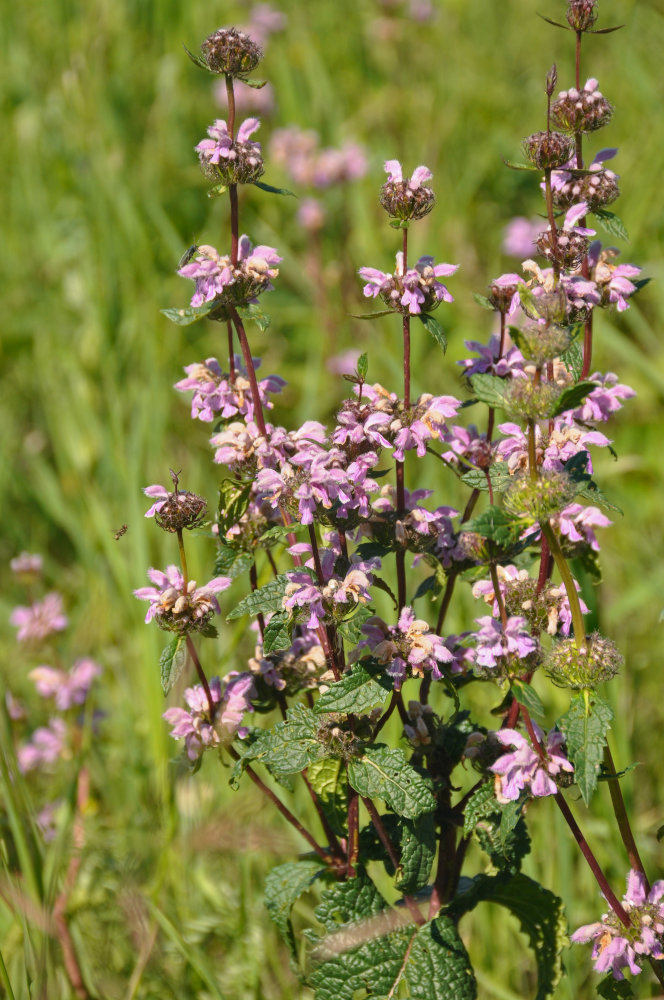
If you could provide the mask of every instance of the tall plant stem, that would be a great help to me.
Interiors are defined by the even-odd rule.
[[[379,814],[371,799],[362,797],[362,801],[367,811],[379,837],[395,869],[399,868],[399,858],[393,845],[389,837]],[[415,923],[420,926],[424,924],[425,920],[417,905],[411,896],[404,896],[404,901]]]
[[[331,860],[330,854],[323,849],[300,822],[262,780],[249,765],[245,767],[245,772],[256,786],[268,797],[282,815],[301,835],[315,852],[326,864],[330,864]],[[230,755],[235,761],[239,760],[240,756],[231,745],[227,748]]]
[[[211,693],[207,678],[201,664],[191,637],[187,634],[186,641],[187,649],[194,665],[200,682],[204,690],[208,704],[210,723],[214,724],[216,709]]]
[[[234,352],[233,339],[233,326],[231,321],[227,319],[227,335],[228,343],[229,365],[229,381],[232,387],[235,385],[236,377]]]
[[[620,832],[623,843],[626,849],[631,868],[640,872],[643,876],[647,894],[650,890],[650,884],[633,835],[626,810],[618,777],[609,777],[608,782],[613,809]],[[607,771],[611,776],[616,774],[614,761],[608,743],[604,749],[604,763]]]
[[[254,592],[258,589],[258,585],[256,564],[254,560],[249,570],[250,584],[252,592]],[[261,640],[263,642],[265,630],[265,617],[263,613],[259,611],[257,618]]]
[[[574,580],[557,538],[549,522],[545,521],[541,523],[542,534],[546,539],[549,549],[555,561],[557,568],[566,591],[571,612],[575,641],[578,649],[584,647],[586,639],[585,634],[585,627],[579,599]]]
[[[178,546],[183,578],[183,594],[187,593],[189,579],[188,576],[188,570],[183,538],[183,532],[180,527],[177,531]]]
[[[67,905],[78,875],[82,860],[82,852],[85,842],[85,833],[82,816],[88,804],[89,796],[89,775],[86,768],[81,768],[77,779],[76,810],[73,823],[73,849],[62,888],[53,906],[53,920],[62,949],[64,966],[75,996],[80,1000],[89,1000],[90,995],[85,985],[66,915]]]
[[[357,875],[355,867],[359,851],[359,796],[357,792],[351,790],[349,797],[347,815],[348,832],[347,851],[347,873],[349,878],[353,878]]]
[[[613,892],[603,872],[561,792],[559,790],[555,796],[555,800],[567,824],[591,870],[606,900],[625,927],[631,927],[631,922],[629,916],[620,902]],[[543,761],[547,761],[547,755],[535,731],[527,709],[522,705],[521,710],[529,737],[533,747]]]
[[[237,184],[229,184],[229,190],[231,233],[231,262],[234,266],[238,262],[239,228]],[[234,141],[235,133],[235,108],[234,81],[232,76],[225,75],[228,109],[228,117],[227,126],[230,139]]]
[[[323,644],[327,659],[334,674],[336,680],[339,680],[341,673],[337,652],[337,635],[335,625],[325,625],[320,629],[327,641]],[[318,583],[322,589],[325,585],[326,581],[323,573],[315,530],[313,524],[308,525],[309,535],[316,574]]]
[[[253,360],[242,321],[235,307],[230,307],[231,318],[239,339],[242,353],[249,380],[254,413],[254,418],[262,436],[266,436],[267,432],[264,417]]]
[[[410,409],[410,314],[404,314],[402,324],[403,347],[404,391],[403,403],[406,414]],[[396,553],[397,592],[399,611],[406,605],[407,598],[406,593],[405,550],[400,548]],[[399,519],[405,517],[405,487],[404,462],[396,461],[396,497],[397,515]],[[402,266],[404,275],[408,267],[408,231],[405,227],[403,231],[402,254]]]
[[[302,777],[318,814],[324,831],[328,839],[328,842],[335,855],[339,860],[343,861],[343,853],[337,837],[331,827],[316,793],[310,782],[305,768],[302,772]]]

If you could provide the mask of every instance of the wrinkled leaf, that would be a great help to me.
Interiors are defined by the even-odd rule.
[[[361,757],[351,759],[348,764],[348,782],[363,797],[383,799],[397,814],[411,819],[435,809],[436,801],[432,793],[430,779],[421,775],[406,759],[403,750],[380,745],[368,746]]]
[[[219,485],[219,495],[218,518],[220,536],[224,536],[230,528],[234,527],[248,508],[253,484],[239,484],[227,478]]]
[[[365,636],[361,630],[364,623],[373,616],[374,612],[365,605],[358,605],[354,614],[349,618],[337,624],[337,631],[343,640],[349,650],[354,649]]]
[[[393,683],[391,678],[385,676],[382,668],[377,664],[372,664],[369,659],[357,663],[325,692],[318,700],[314,710],[318,714],[329,712],[352,713],[358,714],[376,705],[384,703],[387,693],[393,691]]]
[[[602,982],[597,985],[597,994],[605,1000],[634,1000],[635,995],[632,989],[631,983],[628,980],[616,981],[610,973]]]
[[[287,574],[283,573],[277,576],[266,585],[247,595],[231,612],[227,617],[228,622],[248,615],[254,616],[260,613],[264,614],[282,610],[282,602],[289,579]]]
[[[400,863],[396,873],[395,886],[406,895],[414,894],[428,884],[436,852],[437,847],[434,813],[427,813],[414,820],[409,820],[401,817],[397,819],[399,836],[398,845],[400,856]]]
[[[505,379],[485,373],[479,373],[471,376],[470,381],[473,391],[479,401],[483,402],[493,408],[502,408],[505,404],[505,393],[507,388],[507,384]]]
[[[512,478],[509,471],[509,466],[504,462],[496,462],[490,467],[488,471],[493,491],[500,493],[504,491]],[[483,492],[488,492],[487,476],[484,470],[476,469],[472,469],[461,475],[461,481],[473,489],[477,489]]]
[[[160,673],[163,692],[167,695],[180,676],[185,666],[187,656],[186,641],[184,636],[173,636],[169,643],[164,649],[160,657]]]
[[[326,756],[327,748],[317,739],[318,729],[318,721],[312,710],[300,704],[296,704],[288,710],[287,719],[276,724],[272,729],[261,732],[236,763],[231,774],[231,782],[235,788],[247,764],[254,762],[264,764],[276,778],[301,772],[310,764]]]
[[[212,73],[202,56],[192,53],[184,44],[183,46],[184,50],[191,61],[200,68]]]
[[[265,626],[263,642],[263,651],[265,655],[277,651],[289,649],[292,644],[291,631],[291,627],[289,623],[289,616],[287,612],[282,611],[274,614]]]
[[[268,873],[265,882],[265,904],[269,914],[289,948],[292,963],[297,963],[297,949],[291,919],[292,908],[297,899],[310,888],[321,872],[321,861],[301,860],[296,862],[290,862],[277,866]]]
[[[522,680],[516,678],[512,680],[512,689],[516,698],[528,710],[529,714],[541,717],[544,715],[544,708],[538,694],[531,685]]]
[[[215,561],[214,570],[214,576],[226,576],[234,578],[249,570],[254,563],[254,559],[252,555],[232,546],[220,544]]]
[[[193,307],[162,309],[161,311],[170,321],[180,326],[188,326],[198,322],[210,314],[220,304],[216,299],[195,308]]]
[[[253,321],[263,333],[269,328],[271,321],[270,317],[262,311],[260,305],[254,303],[246,306],[238,307],[238,313],[245,319]]]
[[[577,409],[588,395],[592,391],[597,388],[597,384],[589,381],[583,381],[563,391],[558,398],[554,408],[550,416],[554,418],[567,411]]]
[[[606,209],[597,209],[592,212],[602,228],[612,236],[618,239],[628,242],[629,238],[628,232],[622,220],[614,213]]]
[[[479,516],[468,521],[464,525],[464,530],[476,533],[501,545],[510,545],[518,539],[523,529],[523,523],[516,518],[496,506],[491,506]]]
[[[325,815],[333,830],[338,836],[347,836],[348,787],[345,768],[342,760],[334,758],[323,758],[310,764],[307,771],[307,777],[311,786],[318,796]]]
[[[603,760],[603,753],[613,715],[611,708],[593,692],[580,692],[572,698],[569,710],[558,720],[558,725],[566,740],[568,756],[575,768],[574,776],[585,803],[588,805],[596,788]]]
[[[487,297],[478,293],[473,293],[473,298],[477,304],[486,310],[494,312],[495,308]]]

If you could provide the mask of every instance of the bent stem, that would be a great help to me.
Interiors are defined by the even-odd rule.
[[[608,783],[613,809],[620,832],[621,837],[627,853],[631,868],[640,872],[645,880],[646,893],[650,892],[650,884],[633,835],[627,814],[619,780],[616,776],[615,764],[608,743],[604,748],[604,761],[605,767],[609,774]]]

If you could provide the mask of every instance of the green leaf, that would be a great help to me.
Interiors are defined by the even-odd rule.
[[[487,297],[478,293],[473,293],[473,298],[477,304],[486,310],[494,312],[495,308]]]
[[[252,761],[265,764],[273,775],[278,778],[303,771],[309,764],[327,755],[327,748],[317,739],[318,731],[318,720],[312,710],[300,704],[296,704],[288,710],[287,719],[278,723],[272,729],[263,731],[236,763],[232,773],[232,780],[237,781],[247,764]]]
[[[573,456],[565,464],[565,470],[577,487],[577,494],[605,509],[623,514],[623,510],[611,503],[586,471],[591,455],[586,451],[582,451]]]
[[[198,307],[194,307],[162,309],[161,312],[172,322],[180,326],[187,326],[198,322],[210,314],[219,304],[217,300],[213,300]]]
[[[419,318],[427,330],[445,353],[447,348],[447,339],[439,322],[430,313],[420,313]]]
[[[419,584],[415,593],[412,598],[413,602],[430,593],[432,599],[436,599],[440,594],[444,586],[445,576],[444,570],[441,565],[439,573],[437,572],[427,577]]]
[[[612,236],[625,241],[629,241],[629,236],[626,228],[622,220],[614,213],[605,209],[597,209],[592,213],[596,217],[601,227]]]
[[[523,523],[498,507],[492,506],[478,516],[464,523],[464,530],[476,533],[501,545],[511,545],[518,539],[523,529]]]
[[[238,307],[238,313],[244,318],[253,321],[263,333],[269,328],[271,321],[270,317],[266,315],[258,304],[254,303],[246,306]]]
[[[183,46],[185,51],[191,61],[200,68],[201,68],[209,72],[212,72],[202,56],[197,55],[193,53],[184,45]]]
[[[580,378],[583,367],[583,350],[579,340],[574,340],[567,349],[561,356],[561,360],[576,382]]]
[[[169,643],[164,649],[160,657],[160,673],[163,692],[166,696],[180,676],[186,663],[186,641],[184,636],[173,636]]]
[[[207,198],[213,198],[218,197],[224,195],[228,191],[228,187],[224,183],[219,183],[207,190]]]
[[[323,758],[310,764],[307,770],[307,777],[311,786],[318,796],[324,812],[334,832],[339,836],[347,836],[348,786],[345,767],[342,760],[334,758]]]
[[[291,628],[289,623],[290,619],[287,611],[281,611],[275,613],[265,627],[263,642],[263,651],[265,655],[277,651],[289,649],[292,644]]]
[[[372,586],[373,586],[385,593],[390,597],[394,606],[395,610],[398,609],[398,601],[396,596],[386,581],[374,573],[372,576]]]
[[[537,693],[531,685],[520,679],[516,678],[512,680],[511,687],[519,703],[525,706],[530,714],[542,717],[544,714],[544,708],[540,699]]]
[[[482,819],[496,814],[499,810],[499,805],[496,800],[493,780],[489,780],[477,789],[470,798],[465,808],[463,833],[466,838],[471,833]]]
[[[588,29],[589,33],[600,34],[609,34],[622,29],[626,25],[620,25],[601,29]]]
[[[236,525],[248,508],[250,500],[253,483],[246,484],[234,482],[233,480],[228,479],[221,482],[219,489],[218,520],[220,536],[226,535],[229,529]]]
[[[509,471],[509,466],[504,462],[496,462],[488,470],[492,488],[494,492],[503,492],[506,488],[512,478]],[[473,489],[477,489],[483,492],[488,492],[488,486],[486,473],[482,470],[478,469],[472,469],[461,476],[461,481]]]
[[[397,312],[389,309],[385,309],[366,314],[351,314],[352,318],[363,320],[371,320],[389,315],[393,315]]]
[[[280,541],[289,534],[295,532],[304,526],[300,522],[288,524],[277,524],[265,531],[260,537],[257,543],[259,546],[270,547],[267,543],[274,541]]]
[[[502,408],[505,404],[505,394],[507,387],[506,380],[497,376],[492,375],[485,373],[478,373],[470,377],[470,383],[477,399],[493,408]]]
[[[365,380],[368,372],[368,356],[366,352],[359,357],[357,364],[357,373],[362,380]]]
[[[537,15],[543,19],[543,20],[552,25],[562,28],[566,30],[572,30],[570,26],[553,20],[541,14]]]
[[[214,566],[214,576],[228,576],[234,579],[243,573],[248,571],[254,563],[254,559],[252,555],[230,545],[220,544],[218,550]]]
[[[580,406],[590,392],[597,388],[597,384],[589,381],[583,381],[563,391],[558,398],[554,408],[550,416],[554,418],[569,410],[573,410]]]
[[[295,193],[287,189],[275,187],[260,181],[252,181],[254,186],[266,192],[279,195],[297,197]]]
[[[594,693],[581,691],[573,697],[568,711],[559,719],[557,724],[566,739],[568,756],[575,768],[574,776],[585,803],[589,804],[597,785],[603,759],[603,752],[613,715],[611,708]]]
[[[262,80],[249,78],[242,76],[238,76],[237,78],[240,82],[253,89],[261,89],[265,87],[267,83],[267,80]]]
[[[369,659],[354,664],[349,673],[344,674],[339,681],[335,682],[318,700],[314,709],[317,714],[329,712],[352,713],[358,714],[376,705],[384,703],[387,693],[393,690],[393,681],[384,675],[384,671],[379,664],[373,664]]]
[[[434,810],[436,806],[436,801],[432,793],[430,780],[419,773],[406,759],[403,750],[379,744],[367,747],[361,757],[351,759],[348,764],[348,782],[363,797],[383,799],[397,814],[411,819]]]
[[[428,884],[436,852],[436,835],[434,813],[426,813],[414,821],[401,817],[397,820],[399,834],[400,862],[396,875],[395,886],[406,895],[414,894]]]
[[[618,981],[614,979],[612,975],[608,975],[597,987],[597,994],[607,1000],[634,1000],[635,995],[632,989],[631,983],[627,980]]]
[[[409,220],[391,219],[389,223],[390,226],[395,229],[409,229]]]
[[[321,872],[321,861],[301,860],[280,865],[270,871],[265,880],[265,904],[270,916],[276,925],[287,945],[291,956],[291,962],[297,964],[297,949],[291,919],[292,908],[297,899],[310,888]]]
[[[516,170],[536,172],[541,173],[542,171],[538,168],[534,166],[528,164],[522,163],[516,163],[504,158],[503,159],[504,164],[512,169]]]
[[[325,938],[309,935],[317,945],[313,956],[322,960],[311,976],[317,1000],[357,1000],[361,997],[387,998],[404,995],[398,987],[402,980],[410,998],[424,1000],[476,1000],[476,986],[468,956],[452,920],[444,915],[418,929],[410,923],[403,927],[403,917],[394,909],[388,907],[366,875],[362,875],[325,891],[315,914],[329,932]]]
[[[289,581],[288,575],[284,573],[276,577],[267,584],[246,596],[231,612],[227,617],[228,622],[248,615],[254,616],[260,613],[267,613],[281,611],[286,587]]]
[[[374,612],[365,605],[358,605],[357,609],[353,615],[345,620],[337,623],[337,631],[349,649],[354,649],[365,636],[361,630],[364,623],[373,616]]]
[[[537,963],[538,987],[534,1000],[547,1000],[555,995],[555,990],[563,975],[562,952],[568,942],[566,921],[562,901],[548,890],[521,873],[508,880],[481,874],[474,879],[461,882],[464,890],[453,900],[447,910],[457,918],[483,901],[495,902],[505,907],[518,918],[523,933],[527,935]]]
[[[494,782],[490,780],[483,784],[471,798],[467,805],[464,817],[464,836],[474,833],[482,849],[489,857],[492,863],[500,872],[515,875],[520,870],[522,860],[530,851],[530,840],[522,814],[524,800],[502,804],[498,802],[495,796]]]

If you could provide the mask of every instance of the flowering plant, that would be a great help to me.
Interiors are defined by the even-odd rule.
[[[546,127],[523,140],[528,164],[512,164],[541,178],[547,221],[532,244],[543,265],[530,257],[519,272],[500,275],[479,298],[498,328],[487,344],[467,343],[476,356],[461,362],[470,401],[488,406],[484,429],[458,423],[464,403],[448,395],[411,395],[411,341],[417,320],[444,352],[443,311],[455,301],[443,281],[458,269],[427,254],[409,261],[409,228],[435,208],[431,169],[388,160],[379,199],[400,239],[394,273],[363,265],[364,297],[382,300],[378,314],[397,321],[402,336],[403,384],[397,389],[369,382],[369,352],[359,356],[331,428],[310,419],[295,430],[266,421],[270,395],[284,386],[278,375],[259,381],[245,323],[267,328],[262,299],[279,277],[280,253],[239,234],[239,189],[249,183],[276,195],[286,193],[265,184],[257,118],[236,125],[235,87],[260,61],[259,45],[237,29],[220,29],[204,42],[194,63],[225,78],[228,112],[196,147],[205,176],[217,182],[210,195],[229,195],[229,251],[201,244],[186,254],[177,273],[195,283],[190,305],[165,313],[182,327],[205,319],[225,325],[227,366],[215,358],[188,364],[177,389],[193,392],[192,417],[213,424],[214,461],[227,469],[211,534],[216,551],[212,580],[200,587],[189,577],[183,532],[204,524],[206,501],[186,491],[150,485],[148,516],[177,537],[181,565],[148,572],[153,585],[134,592],[150,602],[146,620],[173,634],[160,660],[166,694],[191,663],[199,682],[184,693],[188,709],[173,705],[164,714],[193,769],[210,750],[231,766],[233,788],[246,775],[305,840],[310,855],[277,867],[267,879],[266,904],[290,948],[297,971],[322,1000],[367,996],[476,997],[476,980],[459,929],[460,918],[483,902],[497,902],[518,916],[537,952],[538,998],[552,997],[563,972],[562,952],[567,942],[561,899],[520,870],[530,846],[525,815],[556,806],[587,861],[611,912],[576,932],[572,941],[594,941],[595,966],[617,980],[648,962],[661,983],[664,940],[658,881],[651,888],[632,833],[608,739],[612,711],[596,689],[614,677],[624,661],[611,639],[585,630],[586,607],[571,567],[593,567],[611,504],[594,480],[590,448],[611,446],[600,426],[634,393],[613,375],[591,371],[595,310],[627,307],[642,285],[636,265],[611,263],[616,253],[593,241],[595,220],[621,227],[607,207],[619,196],[606,149],[585,166],[583,137],[608,124],[614,111],[593,77],[580,87],[580,55],[584,33],[595,32],[595,0],[569,0],[566,19],[576,36],[576,80],[556,97],[556,66],[546,77]],[[617,899],[570,806],[565,791],[573,786],[588,807],[601,781],[607,783],[631,869],[624,901]],[[251,590],[226,610],[227,621],[254,619],[255,650],[240,670],[209,680],[198,640],[217,637],[218,593],[235,592],[246,573]],[[425,459],[443,464],[469,491],[464,511],[425,504],[432,491],[406,488],[406,466]],[[445,622],[456,590],[465,583],[491,608],[460,634],[450,634]],[[322,891],[304,965],[291,922],[291,910],[301,895],[314,887]],[[536,671],[571,693],[568,707],[545,731],[533,720],[551,712],[531,682]],[[318,831],[311,830],[284,801],[300,775],[317,815]],[[490,720],[461,702],[473,684],[493,685],[498,703]],[[489,856],[490,871],[470,876],[463,870],[471,840]],[[391,616],[376,606],[385,593],[395,606]],[[427,573],[414,588],[411,567],[420,565]],[[374,878],[368,863],[383,866]]]

